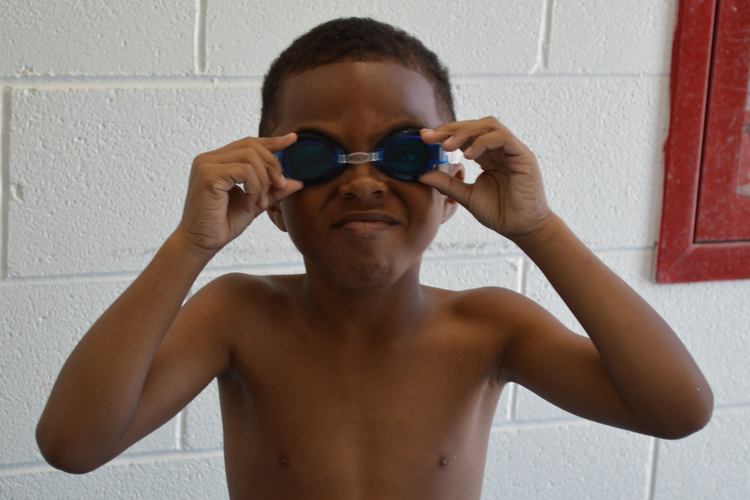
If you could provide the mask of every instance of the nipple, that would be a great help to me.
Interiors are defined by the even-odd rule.
[[[448,463],[448,459],[445,457],[443,456],[442,455],[438,461],[438,465],[442,468],[443,468],[447,467]]]
[[[283,468],[288,468],[289,466],[289,458],[287,454],[283,453],[279,455],[278,464]]]

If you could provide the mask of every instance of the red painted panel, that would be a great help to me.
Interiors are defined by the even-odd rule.
[[[663,209],[657,253],[656,277],[658,282],[665,283],[750,278],[750,242],[699,243],[694,240],[704,140],[704,120],[706,116],[713,36],[718,0],[681,0],[673,46],[670,97],[670,132],[664,147],[665,167]],[[736,6],[747,0],[731,0],[732,4]],[[743,171],[735,168],[734,172],[742,179]],[[742,88],[747,93],[747,80]],[[730,0],[721,0],[721,4],[728,4]],[[748,136],[740,136],[743,141],[748,140]],[[744,113],[744,103],[739,109]]]
[[[739,171],[737,176],[738,192],[739,195],[745,197],[750,197],[750,109],[746,109],[745,113],[742,140],[741,154],[739,167]]]
[[[689,267],[684,265],[684,259],[693,245],[694,226],[697,203],[705,110],[710,64],[710,50],[713,33],[715,4],[714,0],[681,0],[673,44],[670,89],[670,131],[664,147],[665,159],[665,172],[662,216],[657,256],[657,282],[691,281]]]
[[[746,0],[721,0],[719,4],[712,59],[708,107],[695,239],[696,242],[717,242],[750,240],[750,198],[740,195],[740,181],[744,176],[747,163],[742,164],[742,157],[748,154],[743,148],[743,138],[747,137],[745,130],[748,95],[748,77],[750,73],[750,10]]]

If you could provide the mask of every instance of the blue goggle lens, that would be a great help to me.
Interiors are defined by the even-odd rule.
[[[356,163],[356,160],[349,160],[344,150],[333,141],[323,136],[309,133],[300,133],[297,141],[282,152],[273,154],[281,161],[284,174],[288,177],[302,181],[307,185],[314,185],[324,183],[340,174],[348,163]],[[373,165],[386,175],[404,181],[416,181],[419,176],[433,168],[435,164],[447,163],[446,155],[439,145],[429,145],[423,142],[417,129],[406,129],[390,135],[379,143],[370,155]]]
[[[285,173],[292,178],[303,181],[308,181],[325,175],[331,168],[334,163],[334,152],[330,149],[322,144],[310,142],[298,142],[293,144],[285,150],[284,160],[286,168]]]
[[[404,175],[417,177],[426,171],[432,158],[432,152],[429,146],[423,142],[420,138],[407,138],[394,143],[388,146],[384,149],[382,162],[389,168]]]

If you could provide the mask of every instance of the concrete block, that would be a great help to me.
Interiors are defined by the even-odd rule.
[[[541,168],[549,205],[571,226],[587,245],[596,249],[652,246],[657,238],[663,174],[663,144],[667,134],[668,116],[668,79],[659,78],[561,79],[489,80],[457,80],[455,84],[459,119],[475,119],[489,115],[495,116],[535,152]]]
[[[515,254],[520,251],[515,244],[479,223],[470,212],[460,205],[453,217],[442,225],[438,233],[430,246],[425,253],[425,257],[437,257],[459,255]],[[479,168],[474,166],[474,162],[470,162],[471,170],[466,182],[473,182],[476,178]]]
[[[684,500],[713,498],[720,499],[746,499],[750,490],[750,407],[718,410],[707,427],[698,433],[679,441],[659,441],[654,500]]]
[[[228,494],[223,459],[219,453],[207,456],[196,456],[176,457],[166,460],[126,462],[105,466],[86,475],[69,475],[55,470],[21,473],[16,475],[0,476],[0,490],[4,498],[19,500],[36,500],[44,498],[53,498],[57,500],[80,500],[143,499],[182,500],[188,498],[199,498],[209,500],[228,500]]]
[[[549,70],[559,73],[638,74],[669,74],[670,68],[672,35],[675,27],[677,2],[642,0],[623,2],[588,0],[555,0],[553,9],[549,50]]]
[[[643,497],[647,480],[647,466],[649,459],[649,438],[635,434],[594,424],[574,424],[494,429],[491,435],[482,496],[483,500],[502,499],[506,500],[545,499],[630,499]]]
[[[103,283],[40,285],[23,284],[0,287],[0,302],[3,306],[0,322],[0,364],[3,368],[0,380],[0,430],[0,465],[43,461],[35,440],[35,428],[60,369],[78,341],[103,311],[128,284],[123,282],[101,282]],[[175,448],[175,422],[171,421],[151,435],[129,449],[126,453],[138,453]]]
[[[12,95],[10,140],[10,183],[14,196],[9,199],[8,232],[8,273],[10,277],[50,276],[140,271],[180,221],[191,163],[196,155],[255,133],[257,118],[258,88],[228,88],[59,90],[19,91]],[[257,219],[250,230],[229,245],[211,264],[217,267],[238,263],[281,262],[300,259],[289,240],[264,216]]]
[[[116,2],[103,2],[95,0],[83,0],[75,2],[50,2],[43,0],[6,0],[0,10],[0,45],[2,52],[0,59],[0,76],[52,75],[78,75],[189,74],[193,72],[194,59],[195,3],[166,0],[145,3],[132,0]]]
[[[422,284],[453,290],[463,290],[489,286],[497,286],[517,291],[519,286],[518,271],[519,259],[503,258],[498,257],[473,260],[449,260],[431,259],[423,262],[421,275],[420,277]]]
[[[516,406],[514,416],[514,421],[518,422],[531,421],[564,420],[568,421],[579,418],[567,412],[548,402],[526,388],[518,386]]]
[[[352,16],[369,17],[398,26],[417,37],[440,57],[452,73],[529,73],[536,61],[540,28],[542,21],[542,2],[520,2],[512,0],[499,0],[490,7],[480,0],[466,0],[457,3],[433,2],[423,0],[407,3],[390,0],[371,2],[362,0],[329,2],[318,0],[304,4],[287,0],[271,3],[246,1],[232,2],[223,0],[208,3],[206,31],[207,72],[211,74],[234,75],[264,75],[272,61],[295,39],[317,25],[334,18]]]

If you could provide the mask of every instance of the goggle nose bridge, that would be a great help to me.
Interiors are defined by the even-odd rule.
[[[369,153],[365,152],[355,152],[347,154],[338,154],[337,159],[338,163],[345,164],[359,164],[378,161],[382,160],[382,150],[376,150]]]

